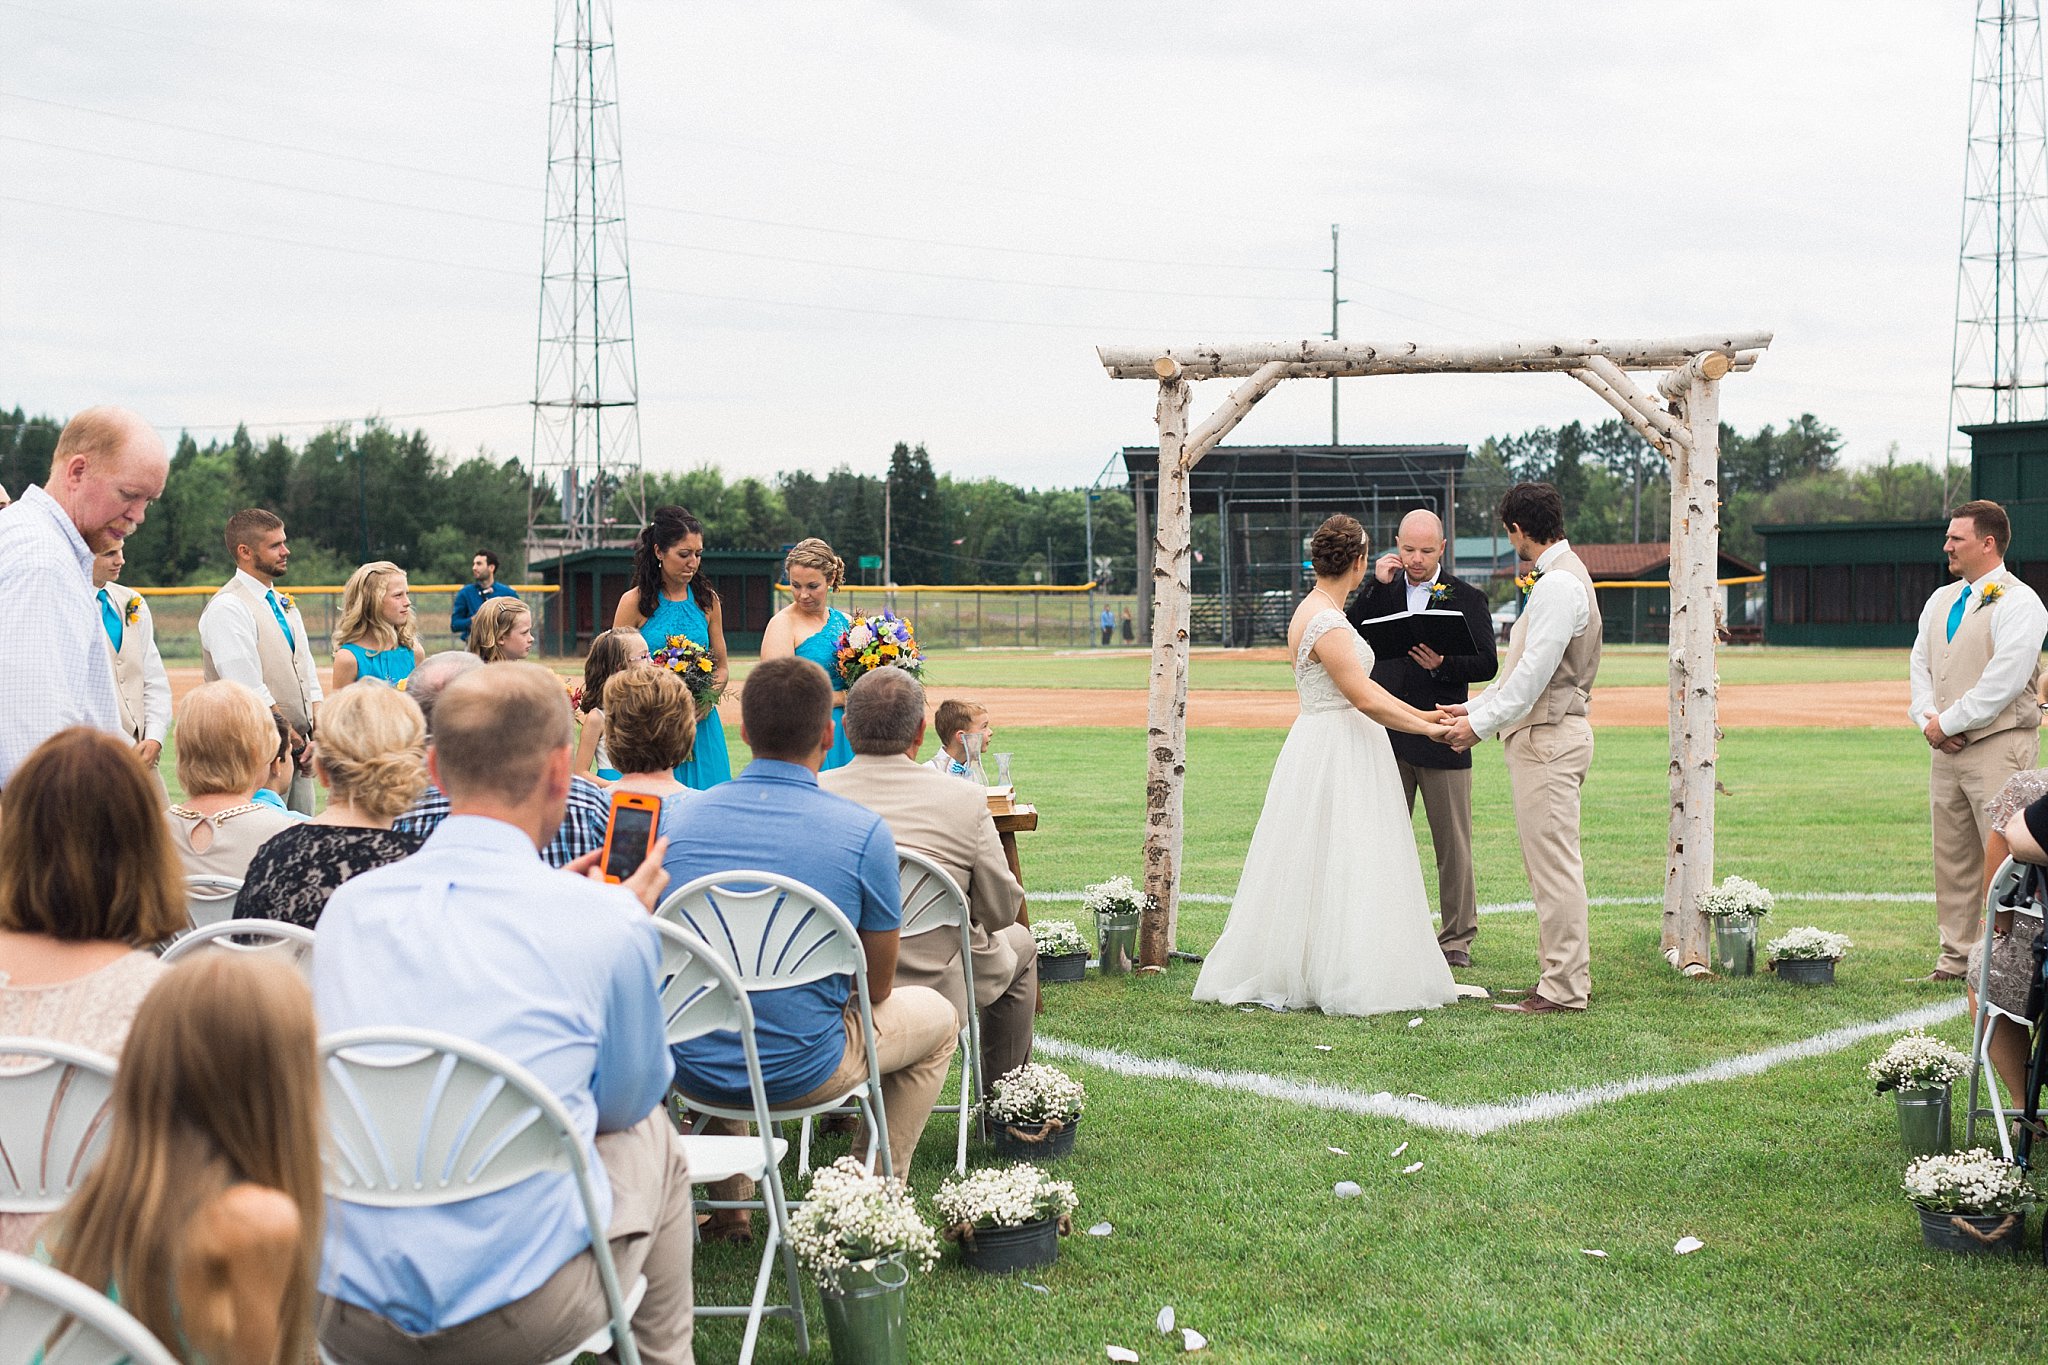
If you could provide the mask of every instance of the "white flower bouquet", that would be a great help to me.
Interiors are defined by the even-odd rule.
[[[1930,1037],[1922,1029],[1914,1029],[1894,1041],[1883,1054],[1868,1064],[1866,1074],[1880,1092],[1888,1090],[1906,1091],[1932,1089],[1949,1085],[1965,1074],[1969,1066],[1969,1056],[1940,1040]]]
[[[1076,1120],[1081,1116],[1085,1102],[1085,1090],[1082,1084],[1054,1066],[1038,1063],[1025,1063],[995,1081],[986,1104],[987,1115],[995,1121],[1014,1126],[1051,1124],[1062,1125]]]
[[[1809,926],[1792,929],[1765,945],[1771,961],[1804,961],[1839,960],[1854,945],[1848,936]]]
[[[1972,1215],[1995,1215],[2022,1212],[2035,1202],[2035,1192],[2020,1169],[1986,1149],[1978,1148],[1962,1152],[1932,1154],[1915,1159],[1905,1170],[1901,1186],[1909,1201],[1930,1212]]]
[[[1070,920],[1033,921],[1029,926],[1039,957],[1059,957],[1088,953],[1088,946],[1076,923]]]
[[[982,1168],[943,1183],[933,1203],[946,1228],[948,1240],[957,1240],[977,1229],[1020,1227],[1047,1219],[1057,1220],[1063,1227],[1079,1204],[1071,1182],[1055,1180],[1033,1164],[1020,1162],[1005,1168]]]
[[[1098,916],[1121,916],[1136,915],[1155,904],[1154,897],[1138,890],[1129,876],[1119,876],[1108,880],[1085,887],[1083,894],[1084,909]]]
[[[906,1184],[899,1179],[869,1173],[855,1157],[847,1156],[814,1172],[806,1201],[790,1210],[789,1242],[798,1259],[821,1287],[836,1290],[847,1271],[871,1271],[880,1260],[895,1257],[920,1270],[930,1270],[939,1256],[936,1231],[918,1214]]]
[[[1742,877],[1730,875],[1717,887],[1711,888],[1701,895],[1699,903],[1701,912],[1712,918],[1746,917],[1756,918],[1769,914],[1774,904],[1772,893],[1761,886]]]

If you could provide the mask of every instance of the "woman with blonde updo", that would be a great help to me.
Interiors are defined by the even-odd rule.
[[[526,659],[534,643],[531,611],[523,601],[512,597],[493,598],[481,606],[472,619],[468,645],[469,652],[476,654],[486,662],[519,661]]]
[[[844,582],[844,563],[824,540],[810,537],[794,545],[786,555],[785,570],[793,600],[773,617],[765,629],[760,654],[762,660],[794,656],[808,659],[822,666],[832,684],[834,742],[820,770],[835,769],[853,760],[853,750],[843,734],[844,706],[848,684],[837,666],[836,653],[840,640],[850,626],[850,617],[830,604],[830,593]]]
[[[176,777],[186,796],[165,812],[185,874],[242,879],[256,850],[273,835],[304,819],[295,813],[256,801],[255,792],[268,778],[280,740],[273,712],[252,689],[233,681],[219,680],[196,687],[178,706],[175,715]]]
[[[395,686],[406,680],[425,653],[417,638],[416,623],[406,573],[391,561],[378,561],[362,565],[350,575],[344,589],[341,613],[334,637],[333,683],[336,691],[362,679],[377,679]]]
[[[321,717],[320,746],[315,755],[315,777],[329,789],[328,806],[319,816],[276,834],[260,847],[249,866],[237,913],[242,917],[277,919],[314,929],[333,890],[355,875],[403,858],[419,848],[419,838],[392,830],[394,819],[407,810],[429,783],[425,763],[426,725],[419,707],[406,695],[382,684],[346,688],[324,703]]]

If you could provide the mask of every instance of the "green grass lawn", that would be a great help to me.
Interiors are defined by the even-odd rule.
[[[1210,1338],[1217,1361],[1480,1360],[2023,1360],[2048,1349],[2040,1266],[1927,1252],[1901,1196],[1892,1110],[1861,1078],[1879,1039],[1747,1079],[1675,1089],[1477,1138],[1076,1066],[1090,1093],[1080,1145],[1059,1170],[1080,1192],[1079,1228],[1107,1219],[1115,1235],[1067,1239],[1059,1265],[1021,1278],[983,1279],[948,1262],[912,1287],[915,1359],[1098,1362],[1112,1341],[1154,1360],[1176,1353],[1150,1326],[1163,1303]],[[1197,1007],[1187,999],[1196,969],[1049,987],[1041,1032],[1071,1042],[1464,1104],[1693,1066],[1949,998],[1905,979],[1927,970],[1935,944],[1930,904],[1783,903],[1775,926],[1817,923],[1857,939],[1835,988],[1790,988],[1770,978],[1684,982],[1660,962],[1656,905],[1593,910],[1595,1008],[1580,1019],[1520,1018],[1462,1003],[1407,1029],[1405,1016],[1363,1020]],[[1724,742],[1718,864],[1784,891],[1923,891],[1929,887],[1923,750],[1886,731],[1736,732]],[[1051,729],[1010,732],[1020,788],[1044,819],[1022,848],[1028,886],[1042,893],[1137,869],[1144,742],[1135,731]],[[1665,740],[1654,731],[1601,731],[1584,820],[1593,895],[1655,895],[1662,884]],[[1282,732],[1196,730],[1191,739],[1186,888],[1232,891]],[[1474,823],[1482,902],[1525,898],[1497,746],[1480,750]],[[1483,918],[1471,980],[1496,987],[1534,979],[1535,918],[1512,912]],[[697,1292],[709,1302],[743,1298],[750,1255],[731,1247],[698,1249]],[[952,1119],[935,1118],[911,1176],[927,1202],[950,1165]],[[1200,952],[1221,929],[1223,906],[1188,905],[1182,915],[1181,946]],[[739,1328],[726,1322],[699,1327],[700,1359],[731,1359]],[[758,1359],[796,1360],[787,1327],[769,1326]],[[1360,1182],[1365,1196],[1340,1203],[1330,1192],[1340,1178]],[[1036,916],[1076,916],[1079,907],[1040,901]],[[1707,1244],[1688,1258],[1670,1250],[1686,1234]],[[1957,1020],[1936,1031],[1962,1043],[1968,1026]]]

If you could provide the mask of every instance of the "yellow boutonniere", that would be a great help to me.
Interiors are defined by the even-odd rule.
[[[124,624],[130,627],[134,626],[140,618],[142,607],[141,599],[138,595],[130,598],[124,610]]]
[[[1514,580],[1518,588],[1524,595],[1529,593],[1544,574],[1542,570],[1533,568],[1528,574],[1519,576]]]
[[[1448,585],[1443,583],[1437,583],[1431,587],[1428,600],[1432,606],[1448,601],[1451,595]]]
[[[280,609],[288,614],[295,609],[295,601],[289,592],[281,592],[276,595]]]
[[[2005,590],[2002,584],[1994,582],[1985,585],[1980,591],[1978,605],[1976,609],[1980,610],[1993,604],[2004,595]]]

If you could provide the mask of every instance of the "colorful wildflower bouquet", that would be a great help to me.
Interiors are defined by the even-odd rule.
[[[715,680],[716,662],[706,648],[683,635],[669,635],[663,648],[651,653],[650,658],[654,663],[678,675],[686,685],[695,703],[700,718],[708,714],[718,701],[724,687]]]
[[[855,613],[847,630],[840,638],[835,653],[835,660],[842,675],[849,686],[861,676],[879,667],[894,666],[921,678],[926,660],[918,646],[910,622],[886,610],[871,616]]]

